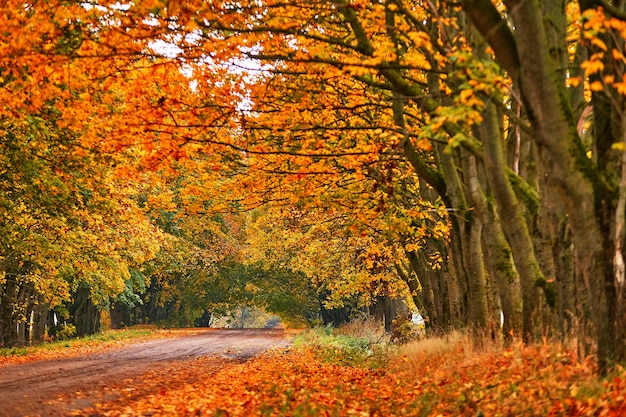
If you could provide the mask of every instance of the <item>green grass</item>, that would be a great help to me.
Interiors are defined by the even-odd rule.
[[[328,327],[319,327],[302,332],[295,337],[294,342],[295,347],[311,348],[315,351],[318,358],[325,362],[347,366],[362,367],[373,369],[384,367],[389,359],[392,347],[386,341],[376,340],[358,335],[343,333],[339,330]]]
[[[102,343],[135,339],[152,335],[157,332],[156,328],[148,328],[144,327],[132,328],[117,330],[107,330],[94,335],[79,338],[46,342],[28,347],[0,348],[0,357],[12,357],[33,355],[43,351],[51,351],[84,346],[89,346]]]
[[[0,356],[8,357],[9,356],[23,356],[28,354],[29,353],[29,349],[24,347],[15,347],[11,348],[0,348]]]

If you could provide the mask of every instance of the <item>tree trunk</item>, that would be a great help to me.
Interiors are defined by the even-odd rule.
[[[425,315],[426,308],[425,307],[422,288],[416,275],[410,264],[407,266],[403,266],[397,261],[394,266],[397,272],[400,277],[406,284],[409,290],[409,292],[414,304],[421,314]]]
[[[607,219],[613,219],[614,208],[611,200],[611,194],[606,188],[603,180],[587,157],[576,133],[576,123],[568,112],[569,101],[564,99],[563,85],[555,83],[556,71],[545,47],[548,43],[544,26],[544,15],[537,2],[519,1],[507,1],[507,6],[514,21],[520,64],[519,71],[520,89],[535,131],[535,137],[542,169],[550,190],[554,190],[554,196],[559,199],[571,221],[575,263],[578,277],[589,292],[592,307],[599,362],[602,370],[623,358],[621,331],[617,329],[616,305],[617,301],[613,279],[612,262],[614,251],[610,228],[606,224]]]
[[[76,335],[80,337],[97,333],[100,329],[100,310],[94,304],[91,299],[90,289],[87,287],[80,287],[74,295],[74,302],[68,306],[68,310],[71,316],[71,321],[76,325]]]
[[[516,268],[519,273],[522,290],[523,306],[523,317],[522,332],[523,340],[527,342],[531,341],[536,327],[536,321],[535,312],[538,298],[537,287],[548,285],[537,261],[531,236],[524,217],[524,208],[518,201],[508,177],[508,170],[504,153],[504,146],[500,131],[497,113],[493,104],[488,104],[483,112],[483,123],[477,128],[484,145],[484,155],[486,168],[489,173],[488,180],[496,201],[496,206],[499,216],[502,220],[502,225],[511,249]]]
[[[473,213],[465,219],[464,227],[464,263],[467,269],[469,305],[469,313],[470,325],[474,334],[479,337],[484,337],[490,329],[491,325],[487,293],[488,289],[488,279],[484,261],[484,254],[482,246],[482,237],[483,225],[478,215]],[[465,180],[473,207],[480,203],[479,199],[484,199],[481,192],[475,158],[468,154],[464,159]]]
[[[523,302],[519,276],[513,260],[511,249],[506,239],[498,216],[493,207],[488,207],[486,198],[483,194],[483,201],[477,200],[476,209],[484,226],[483,235],[483,244],[487,269],[495,284],[503,317],[502,327],[501,331],[505,340],[510,342],[512,335],[522,335]],[[492,318],[499,320],[499,313]]]
[[[441,331],[441,325],[436,305],[438,301],[442,303],[442,300],[436,298],[433,287],[432,276],[432,267],[429,263],[424,263],[421,255],[413,251],[411,251],[406,253],[408,259],[413,270],[421,283],[421,293],[423,301],[424,309],[423,313],[427,321],[429,330],[436,332]]]
[[[15,311],[16,301],[19,290],[17,282],[14,278],[7,278],[3,285],[0,288],[1,292],[0,295],[0,346],[5,347],[12,347],[18,338],[17,331],[17,321],[15,315]]]

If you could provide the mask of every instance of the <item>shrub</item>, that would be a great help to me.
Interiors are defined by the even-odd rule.
[[[389,344],[380,340],[372,340],[366,337],[360,337],[352,335],[340,333],[330,326],[314,328],[298,335],[293,343],[297,346],[313,349],[319,359],[326,362],[347,366],[358,367],[364,367],[372,369],[385,366],[389,358]]]
[[[57,330],[55,335],[58,341],[59,340],[66,340],[70,339],[76,335],[76,328],[74,325],[70,324],[64,324],[61,328]]]
[[[395,320],[392,323],[390,339],[392,343],[399,344],[405,344],[415,340],[418,340],[424,337],[424,328],[416,325],[406,316],[397,316]]]

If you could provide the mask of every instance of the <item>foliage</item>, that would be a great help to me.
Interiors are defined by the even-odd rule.
[[[140,295],[145,293],[146,289],[146,278],[139,271],[132,269],[130,272],[130,276],[125,282],[123,291],[115,297],[115,301],[119,302],[130,307],[134,307],[142,303]]]
[[[393,320],[390,335],[390,339],[392,343],[401,344],[405,344],[414,340],[424,337],[424,328],[421,328],[411,322],[410,318],[399,315]]]
[[[528,343],[545,333],[577,331],[581,340],[594,340],[603,372],[624,358],[626,200],[624,11],[618,1],[496,2],[481,0],[453,2],[365,1],[297,1],[177,2],[135,1],[123,6],[107,0],[84,3],[55,0],[36,2],[9,1],[2,3],[0,45],[0,253],[0,344],[8,346],[24,340],[27,317],[43,321],[49,308],[69,301],[78,288],[89,288],[91,302],[103,309],[113,299],[136,309],[143,284],[155,284],[143,302],[178,324],[189,324],[200,314],[248,302],[270,286],[244,284],[228,272],[232,265],[262,265],[270,281],[294,280],[301,287],[310,282],[327,307],[340,306],[348,299],[366,305],[377,296],[410,295],[436,332],[469,326],[477,333],[521,334]],[[283,308],[290,294],[279,289],[262,303]],[[130,273],[139,270],[146,278],[141,285]],[[251,213],[249,217],[232,218],[234,212]],[[309,291],[300,306],[309,308]]]
[[[76,328],[77,327],[72,324],[67,323],[62,325],[60,329],[56,331],[55,336],[56,340],[66,340],[70,339],[76,335]]]
[[[230,304],[251,305],[276,315],[281,318],[284,323],[291,327],[307,327],[319,314],[319,305],[316,292],[308,277],[302,274],[273,266],[267,263],[244,263],[238,264],[223,265],[220,269],[219,280],[228,284],[228,292],[236,298]]]
[[[253,329],[274,328],[281,323],[280,317],[275,316],[267,313],[254,307],[242,307],[228,312],[225,314],[212,313],[210,325],[215,328],[246,328]]]
[[[397,250],[392,241],[385,240],[362,233],[350,233],[350,214],[337,212],[330,215],[318,210],[310,209],[305,211],[294,207],[283,207],[255,211],[249,220],[247,239],[247,262],[259,266],[264,266],[268,270],[285,271],[289,273],[294,284],[301,285],[299,276],[305,278],[318,294],[318,298],[326,308],[342,307],[352,300],[356,300],[356,305],[365,306],[370,305],[375,297],[381,295],[397,295],[406,293],[406,286],[399,280],[393,269],[393,265]]]
[[[299,334],[294,341],[294,345],[305,347],[314,352],[317,358],[323,362],[330,363],[339,364],[343,366],[360,367],[374,369],[383,367],[386,363],[387,358],[389,354],[389,347],[385,341],[380,339],[374,340],[337,331],[332,326],[325,326],[312,329]]]

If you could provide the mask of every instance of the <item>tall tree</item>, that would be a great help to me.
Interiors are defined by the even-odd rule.
[[[498,4],[487,0],[409,2],[398,0],[205,2],[200,0],[181,3],[136,2],[126,7],[103,1],[88,7],[79,3],[11,4],[3,18],[25,41],[16,43],[3,39],[3,80],[13,83],[9,100],[26,103],[4,116],[25,121],[25,114],[42,111],[41,91],[62,97],[51,106],[63,114],[56,126],[79,132],[84,144],[111,152],[127,149],[145,168],[167,160],[202,161],[203,166],[225,171],[214,184],[229,191],[220,208],[248,208],[272,202],[306,209],[347,209],[364,225],[389,223],[378,236],[380,244],[401,245],[396,271],[406,278],[409,264],[423,287],[426,306],[450,325],[471,325],[477,335],[497,334],[499,310],[504,313],[503,331],[531,340],[568,314],[576,316],[579,336],[595,338],[602,370],[624,357],[623,327],[625,189],[624,184],[624,3],[619,1],[591,0],[550,2],[508,0]],[[65,83],[49,56],[79,71],[78,83]],[[445,273],[431,275],[430,255],[444,259]],[[451,234],[427,232],[445,218]],[[102,145],[99,136],[112,139]]]

